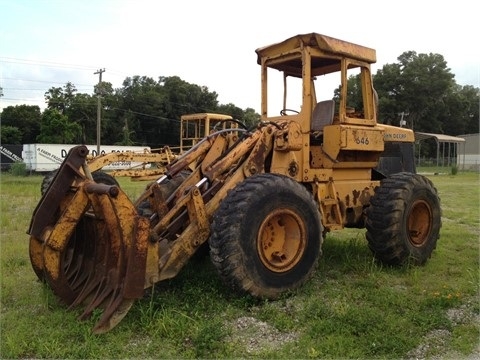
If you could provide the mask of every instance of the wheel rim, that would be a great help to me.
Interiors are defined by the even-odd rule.
[[[257,249],[260,259],[265,267],[274,272],[280,273],[288,271],[297,265],[301,258],[305,250],[307,244],[305,224],[297,214],[288,209],[278,209],[271,213],[265,218],[260,227],[257,239]]]
[[[432,221],[432,213],[431,209],[429,205],[426,201],[422,200],[416,200],[413,204],[410,212],[408,218],[408,233],[409,239],[411,244],[418,247],[423,245],[428,239],[431,231]]]

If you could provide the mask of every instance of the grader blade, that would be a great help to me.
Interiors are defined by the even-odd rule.
[[[88,319],[96,308],[103,309],[103,313],[93,329],[94,333],[102,333],[111,329],[126,315],[134,300],[143,296],[147,253],[147,241],[149,234],[149,223],[147,219],[139,216],[135,207],[125,194],[116,186],[98,184],[84,177],[80,171],[72,171],[72,167],[62,166],[56,177],[62,179],[69,178],[61,187],[54,181],[35,210],[29,231],[30,237],[30,253],[33,268],[38,277],[47,283],[58,297],[71,308],[85,306],[79,319]],[[69,154],[74,160],[77,156],[78,152],[73,151]],[[70,158],[63,163],[69,163]]]

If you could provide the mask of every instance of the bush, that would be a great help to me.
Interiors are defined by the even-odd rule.
[[[452,175],[456,175],[458,172],[458,166],[454,165],[453,165],[451,169],[451,173]]]
[[[26,164],[23,162],[16,162],[12,164],[10,169],[9,171],[12,175],[19,176],[25,176],[27,175]]]

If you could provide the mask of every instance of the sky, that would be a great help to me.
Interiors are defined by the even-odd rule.
[[[68,82],[73,83],[79,92],[93,95],[93,87],[99,80],[98,70],[104,70],[102,80],[112,83],[114,88],[120,88],[126,77],[138,75],[150,77],[157,80],[159,76],[178,76],[189,83],[207,87],[209,91],[218,93],[219,104],[233,104],[243,109],[252,108],[260,112],[260,67],[257,63],[255,49],[278,42],[298,34],[315,32],[376,49],[377,62],[373,67],[373,74],[385,64],[396,63],[399,56],[405,51],[442,54],[458,84],[480,87],[480,56],[478,14],[471,0],[442,1],[408,0],[393,2],[382,0],[349,0],[333,1],[311,0],[229,0],[0,0],[0,109],[21,104],[37,105],[43,110],[45,106],[44,93],[53,87],[62,87]]]

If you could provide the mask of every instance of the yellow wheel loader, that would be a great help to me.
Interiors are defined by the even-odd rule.
[[[82,145],[71,150],[34,211],[29,229],[31,263],[36,274],[70,308],[83,307],[81,319],[88,318],[96,308],[104,311],[94,328],[95,333],[107,332],[120,322],[136,299],[142,298],[145,290],[164,280],[174,278],[199,249],[209,246],[211,259],[221,278],[235,291],[267,299],[273,299],[302,285],[312,275],[322,251],[323,236],[328,232],[349,227],[366,228],[366,238],[374,257],[388,265],[424,264],[436,246],[441,226],[440,200],[432,182],[415,172],[413,157],[414,133],[409,129],[385,125],[377,120],[377,102],[370,67],[376,60],[376,50],[315,33],[294,36],[281,42],[256,50],[261,71],[261,120],[256,126],[221,129],[206,136],[167,166],[166,173],[150,184],[139,198],[133,201],[116,185],[97,183],[86,170],[87,149]]]

